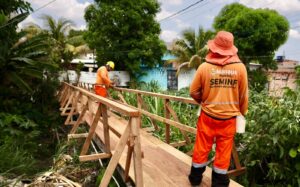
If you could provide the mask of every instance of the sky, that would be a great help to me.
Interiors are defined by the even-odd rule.
[[[196,32],[201,25],[204,29],[212,29],[212,25],[214,18],[220,12],[221,8],[230,3],[237,2],[252,8],[267,8],[276,10],[277,12],[286,17],[290,24],[289,37],[286,43],[280,47],[276,53],[276,55],[285,55],[286,59],[295,60],[300,61],[300,0],[203,0],[199,2],[199,0],[157,0],[161,5],[161,10],[156,17],[161,26],[161,31],[160,38],[166,42],[172,42],[174,39],[181,38],[182,31],[186,29],[194,29]],[[86,23],[84,19],[84,9],[94,1],[92,0],[28,0],[31,4],[32,8],[37,11],[33,12],[29,17],[20,24],[21,29],[29,23],[34,23],[43,26],[41,19],[40,20],[41,15],[46,14],[53,16],[55,18],[63,17],[72,20],[76,25],[76,29],[86,29]],[[166,19],[169,16],[193,4],[196,5],[173,17]]]

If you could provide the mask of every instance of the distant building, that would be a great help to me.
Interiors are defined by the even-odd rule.
[[[283,57],[285,56],[281,56],[277,58],[278,65],[278,69],[276,70],[270,70],[267,72],[268,76],[268,90],[271,96],[282,96],[283,92],[283,88],[288,87],[294,90],[296,87],[296,71],[295,69],[297,65],[298,67],[298,62],[293,60],[288,60]]]
[[[73,70],[76,69],[76,68],[79,63],[83,63],[84,65],[83,69],[82,70],[82,71],[89,72],[95,72],[97,70],[98,66],[96,62],[96,56],[92,53],[87,53],[83,55],[82,55],[78,58],[72,60],[71,62],[71,66]]]
[[[175,56],[169,53],[166,53],[162,58],[163,63],[164,61],[164,65],[158,66],[153,68],[143,67],[142,65],[141,69],[147,73],[146,75],[142,76],[137,80],[139,81],[149,83],[152,81],[156,81],[163,90],[179,90],[185,87],[189,86],[194,76],[196,70],[195,69],[191,69],[181,73],[177,76],[176,74],[177,70],[176,65],[173,63],[168,64],[170,65],[166,65],[166,62],[176,58]]]
[[[71,63],[72,70],[68,70],[68,74],[69,80],[74,84],[77,80],[77,75],[75,71],[76,67],[79,63],[83,63],[84,65],[83,69],[81,70],[80,75],[79,82],[91,83],[91,84],[95,83],[96,79],[96,72],[98,68],[98,66],[95,59],[97,57],[92,53],[88,53],[83,55],[82,55],[78,58],[72,60]],[[130,82],[130,77],[128,72],[124,71],[110,71],[109,74],[110,79],[114,81],[116,84],[116,86],[125,87],[127,87],[129,82]],[[66,80],[66,74],[62,74],[61,76],[61,80]]]

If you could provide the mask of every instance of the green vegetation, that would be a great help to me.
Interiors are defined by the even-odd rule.
[[[283,44],[284,44],[288,37],[289,25],[287,19],[279,14],[275,10],[265,9],[253,9],[237,3],[233,3],[224,7],[219,14],[215,19],[213,25],[216,31],[223,30],[232,32],[235,38],[235,44],[239,50],[239,55],[244,63],[248,64],[253,61],[257,61],[266,69],[275,69],[277,66],[274,60],[275,51]]]
[[[85,18],[87,22],[88,28],[85,38],[89,45],[89,47],[96,50],[97,59],[98,65],[102,65],[111,60],[115,62],[116,66],[116,70],[126,70],[130,73],[132,77],[138,77],[138,75],[142,73],[140,67],[141,64],[151,67],[160,63],[161,63],[161,58],[166,48],[163,42],[159,39],[160,29],[159,23],[155,22],[155,16],[159,11],[159,3],[155,0],[145,0],[141,1],[121,0],[117,1],[103,0],[96,0],[94,4],[88,7],[85,13]]]
[[[240,144],[240,158],[248,170],[243,181],[246,186],[252,186],[255,184],[275,186],[300,186],[300,128],[299,124],[300,120],[300,95],[298,91],[297,92],[287,89],[283,97],[281,98],[273,98],[269,96],[265,92],[259,93],[252,91],[250,97],[249,112],[247,116],[247,122],[246,133],[238,136],[237,139]]]
[[[247,167],[247,172],[235,179],[243,185],[248,186],[299,186],[300,172],[300,129],[299,125],[300,121],[300,95],[298,91],[287,90],[282,98],[273,98],[263,91],[262,92],[250,91],[249,111],[246,117],[247,121],[246,132],[243,134],[237,134],[235,142],[239,151],[240,160],[242,164]],[[181,123],[186,124],[190,126],[195,127],[197,119],[197,112],[198,106],[186,104],[179,102],[171,102],[172,107],[178,115]],[[161,90],[156,82],[152,82],[148,84],[143,83],[139,85],[138,89],[153,92],[188,97],[188,89],[183,89],[177,92],[165,92]],[[149,112],[164,116],[164,105],[162,99],[145,96],[142,98],[149,107]],[[152,133],[153,135],[164,141],[165,139],[165,124],[158,122],[159,130]],[[177,142],[184,139],[180,131],[175,128],[171,128],[171,142]],[[136,107],[136,94],[125,93],[125,100]],[[143,117],[142,123],[145,128],[151,126],[149,118]],[[185,146],[178,149],[186,152],[190,151],[192,146]],[[193,142],[195,136],[190,136]]]
[[[263,70],[273,69],[277,69],[277,63],[274,59],[275,51],[288,39],[289,24],[286,18],[277,13],[275,10],[265,9],[252,9],[238,3],[233,3],[222,8],[221,12],[219,14],[215,19],[213,25],[216,31],[223,30],[232,32],[235,38],[234,42],[238,49],[239,56],[248,68],[249,63],[253,62],[261,64],[261,70],[255,71],[249,71],[250,86],[257,91],[262,91],[267,80],[267,76]]]
[[[141,64],[151,67],[161,63],[161,57],[165,51],[165,46],[159,38],[160,28],[154,18],[159,9],[159,5],[156,0],[133,1],[127,0],[114,1],[98,0],[86,10],[85,17],[88,23],[88,32],[69,30],[74,22],[62,18],[56,21],[51,16],[45,15],[43,19],[48,27],[43,29],[36,25],[31,25],[17,32],[17,25],[28,16],[31,10],[30,4],[22,0],[9,0],[0,3],[0,144],[0,175],[11,177],[19,175],[29,175],[47,169],[52,160],[51,156],[56,152],[64,153],[64,149],[55,150],[59,135],[58,125],[64,124],[59,114],[59,106],[55,97],[59,86],[58,76],[60,71],[68,69],[72,59],[82,52],[90,51],[83,39],[83,34],[91,48],[96,50],[99,66],[110,60],[116,61],[116,70],[128,70],[132,76],[137,77],[141,74],[140,69]],[[247,173],[236,179],[245,186],[300,186],[300,95],[299,90],[294,91],[287,89],[282,98],[272,98],[263,91],[266,78],[260,69],[249,74],[253,88],[250,95],[249,113],[246,117],[248,122],[246,133],[236,137],[241,162],[248,168]],[[251,9],[239,4],[235,3],[223,8],[215,21],[214,26],[216,30],[225,30],[233,32],[240,56],[246,64],[254,61],[262,64],[265,69],[277,67],[273,59],[275,50],[286,41],[289,26],[285,18],[274,11],[265,9]],[[172,52],[177,57],[176,61],[191,67],[198,67],[206,52],[205,44],[213,35],[213,31],[205,31],[200,27],[198,33],[188,30],[183,32],[184,39],[176,41]],[[171,105],[177,114],[180,122],[195,127],[197,119],[198,106],[171,101]],[[150,113],[164,116],[164,103],[162,99],[148,96],[142,96]],[[180,96],[189,96],[187,89],[176,92],[163,92],[155,81],[148,84],[135,85],[137,89]],[[183,137],[178,129],[172,127],[171,142],[183,141]],[[160,128],[153,135],[163,140],[165,136],[164,124],[157,123]],[[136,96],[127,92],[124,99],[132,105],[137,106]],[[152,125],[150,119],[144,116],[142,120],[145,127]],[[179,148],[185,152],[191,151],[192,147],[187,146]],[[79,74],[82,63],[75,71]],[[300,68],[297,72],[299,82]],[[79,164],[75,157],[74,164]],[[194,136],[189,135],[193,142]],[[100,171],[99,178],[104,173]]]
[[[1,16],[6,19],[1,19],[0,28],[1,47],[0,58],[0,71],[1,75],[0,82],[0,155],[0,171],[1,175],[5,175],[12,176],[24,174],[32,174],[43,169],[47,168],[50,156],[54,154],[56,125],[63,124],[57,110],[58,106],[55,96],[58,86],[57,73],[59,69],[57,65],[50,60],[48,53],[50,47],[47,42],[48,36],[42,33],[30,36],[28,31],[17,32],[17,25],[28,16],[28,13],[31,9],[29,4],[24,1],[7,1],[1,4],[0,8]],[[12,13],[17,13],[17,17],[11,17]]]

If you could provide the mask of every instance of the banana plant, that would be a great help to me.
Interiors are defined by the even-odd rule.
[[[31,82],[35,79],[42,79],[45,68],[55,68],[55,66],[47,61],[47,49],[48,45],[45,41],[47,36],[43,35],[38,35],[34,37],[28,38],[26,36],[27,33],[23,31],[16,33],[15,41],[11,43],[11,46],[7,47],[6,53],[1,56],[1,65],[0,74],[2,75],[0,80],[2,85],[8,86],[13,85],[22,90],[26,92],[31,92]],[[7,22],[7,24],[16,25],[27,17],[29,13],[23,13],[13,18]]]

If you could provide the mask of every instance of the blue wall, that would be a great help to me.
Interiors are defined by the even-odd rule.
[[[148,83],[152,81],[157,81],[160,86],[163,90],[167,90],[167,68],[161,67],[157,67],[159,68],[143,68],[141,69],[147,73],[147,75],[143,76],[138,79],[138,81],[142,81]]]

